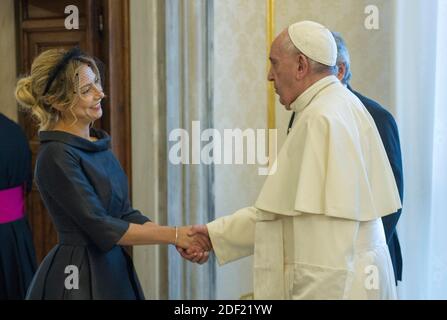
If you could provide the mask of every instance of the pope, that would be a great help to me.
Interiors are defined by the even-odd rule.
[[[394,275],[381,218],[397,211],[401,206],[400,198],[389,162],[377,129],[371,116],[357,97],[338,81],[336,75],[337,46],[333,36],[327,28],[320,24],[309,21],[303,21],[291,25],[279,34],[272,44],[270,54],[271,67],[267,79],[273,82],[281,103],[287,109],[296,113],[295,121],[277,158],[277,169],[275,173],[267,177],[255,204],[202,226],[195,226],[194,232],[208,235],[219,264],[224,264],[254,254],[253,282],[255,299],[395,299],[396,295]],[[179,249],[184,257],[194,261],[189,252]]]

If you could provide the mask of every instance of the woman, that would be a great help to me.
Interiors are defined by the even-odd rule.
[[[31,190],[32,183],[31,154],[27,140],[20,126],[0,113],[0,231],[0,300],[15,300],[24,299],[29,285],[36,270],[36,260],[31,231],[25,213],[25,194]]]
[[[188,235],[189,228],[161,226],[154,223],[130,206],[126,176],[110,149],[110,138],[104,131],[92,129],[92,123],[102,117],[101,101],[104,97],[99,71],[93,59],[82,53],[77,47],[68,51],[54,49],[43,52],[33,62],[30,76],[19,80],[16,90],[16,98],[21,105],[31,110],[39,122],[41,146],[35,167],[36,183],[57,230],[59,238],[59,244],[52,249],[40,266],[27,294],[28,299],[145,299],[131,260],[121,245],[172,244],[184,249],[193,248],[200,260],[206,258],[210,245],[207,239]]]

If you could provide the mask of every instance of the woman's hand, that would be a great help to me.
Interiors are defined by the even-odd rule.
[[[193,238],[193,244],[188,247],[180,246],[178,243],[176,247],[181,256],[189,261],[201,264],[205,263],[209,257],[209,251],[212,250],[212,246],[206,225],[196,225],[194,226],[182,227],[186,229],[181,230],[186,232],[190,239]]]
[[[177,239],[176,246],[185,249],[190,249],[189,250],[194,249],[198,252],[203,252],[210,251],[212,247],[211,242],[208,236],[200,233],[194,233],[191,226],[185,226],[181,227],[178,227],[177,234]]]

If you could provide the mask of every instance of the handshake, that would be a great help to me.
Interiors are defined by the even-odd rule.
[[[176,244],[176,248],[179,253],[183,258],[188,260],[192,262],[202,264],[208,261],[210,251],[212,250],[212,245],[206,225],[194,225],[190,226],[178,227],[177,234]]]

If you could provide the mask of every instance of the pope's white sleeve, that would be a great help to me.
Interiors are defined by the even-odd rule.
[[[207,224],[209,234],[217,260],[220,265],[254,254],[254,242],[256,218],[256,213],[257,209],[253,207],[248,207],[239,210],[230,215],[219,218]]]

